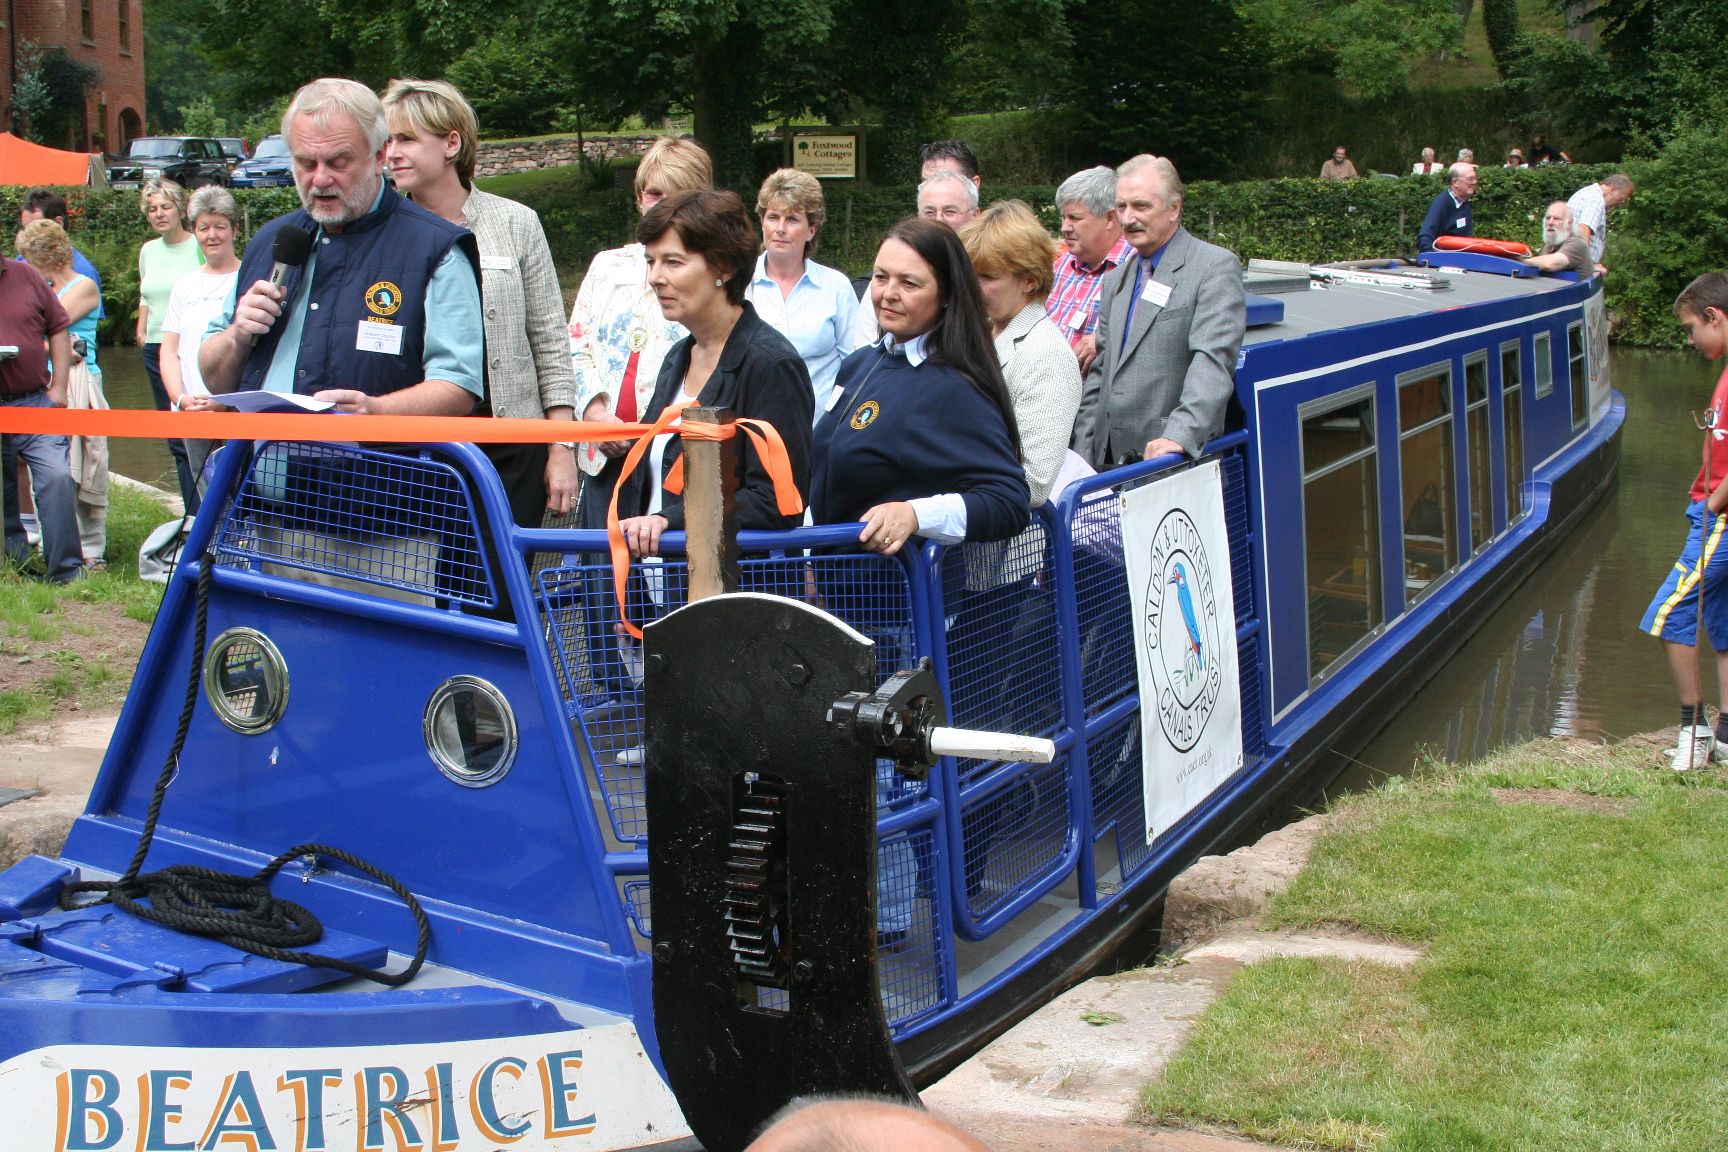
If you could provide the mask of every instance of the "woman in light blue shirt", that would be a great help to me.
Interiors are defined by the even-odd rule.
[[[858,299],[846,274],[819,264],[809,258],[826,214],[822,187],[812,175],[791,169],[780,169],[769,176],[760,189],[756,210],[761,221],[764,247],[746,295],[758,314],[790,341],[806,365],[814,391],[814,417],[819,420],[827,406],[841,360],[852,351],[852,332]]]

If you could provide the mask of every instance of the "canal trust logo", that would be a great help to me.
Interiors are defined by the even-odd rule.
[[[1211,559],[1203,539],[1186,511],[1177,507],[1164,515],[1151,541],[1150,573],[1145,593],[1146,615],[1143,633],[1148,669],[1156,687],[1156,714],[1165,740],[1178,753],[1192,750],[1206,731],[1223,686],[1219,622]]]

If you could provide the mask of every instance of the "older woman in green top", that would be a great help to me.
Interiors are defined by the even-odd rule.
[[[140,293],[136,335],[157,410],[168,410],[171,404],[160,373],[160,349],[163,321],[173,286],[183,275],[196,270],[204,262],[197,241],[185,228],[186,190],[172,181],[156,180],[144,184],[140,196],[142,209],[156,237],[142,245],[139,255]],[[174,438],[167,442],[175,462],[178,483],[187,515],[196,512],[199,502],[198,491],[183,442]]]

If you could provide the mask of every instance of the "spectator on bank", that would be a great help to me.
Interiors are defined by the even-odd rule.
[[[1346,146],[1340,145],[1335,148],[1331,158],[1323,163],[1319,178],[1323,180],[1341,181],[1359,178],[1353,162],[1348,158]]]
[[[9,407],[52,408],[65,407],[71,348],[67,312],[40,275],[15,261],[0,261],[0,343],[16,346],[18,355],[0,361],[0,402]],[[27,464],[40,526],[45,579],[53,583],[68,583],[85,575],[76,516],[76,493],[70,470],[68,438],[64,435],[9,433],[0,436],[0,475],[15,479],[20,459]],[[7,500],[4,509],[4,547],[8,562],[21,567],[30,561],[30,546],[15,501]]]
[[[1507,169],[1522,169],[1527,167],[1523,151],[1515,147],[1508,151],[1503,167]]]
[[[1475,164],[1473,148],[1463,147],[1459,149],[1456,163],[1460,163]]]
[[[920,180],[927,180],[938,171],[953,171],[964,177],[972,183],[975,189],[981,191],[981,177],[977,158],[973,151],[964,141],[957,139],[947,139],[932,142],[923,146],[921,150]]]
[[[1418,252],[1430,251],[1438,237],[1455,235],[1468,237],[1473,235],[1473,223],[1471,199],[1478,182],[1476,167],[1472,164],[1460,162],[1452,165],[1448,171],[1449,185],[1433,199],[1424,218],[1418,237]]]
[[[199,351],[212,320],[224,312],[228,298],[235,293],[240,262],[235,249],[239,215],[234,197],[227,190],[214,186],[199,189],[190,199],[188,213],[192,221],[192,230],[205,261],[202,267],[180,278],[170,293],[162,331],[161,370],[172,408],[182,411],[209,410],[212,406],[199,364]],[[186,440],[188,463],[196,483],[202,488],[203,468],[215,443],[202,440]]]
[[[550,248],[537,214],[528,207],[473,187],[479,129],[474,111],[461,92],[446,81],[393,79],[382,99],[390,131],[385,160],[398,191],[437,216],[473,232],[480,256],[489,398],[494,417],[570,421],[574,415],[575,381],[567,346],[561,294]],[[574,509],[579,481],[575,443],[489,444],[482,449],[498,471],[510,503],[513,522],[523,527],[540,528],[548,513],[563,518]]]
[[[1584,187],[1569,197],[1568,204],[1574,224],[1589,246],[1592,260],[1600,267],[1607,236],[1607,217],[1609,210],[1627,202],[1634,194],[1635,189],[1632,181],[1621,172],[1605,177],[1601,182]]]
[[[41,219],[53,220],[70,234],[70,227],[67,203],[63,196],[47,188],[33,188],[26,195],[19,212],[20,228]],[[95,315],[98,322],[105,317],[105,309],[101,302],[101,278],[96,266],[74,245],[72,266],[76,272],[88,277],[95,284],[99,301]]]
[[[1559,163],[1570,163],[1570,158],[1562,151],[1556,150],[1547,144],[1543,133],[1534,133],[1532,140],[1532,144],[1528,154],[1528,161],[1531,166],[1538,166]]]
[[[1020,454],[1033,508],[1045,504],[1066,454],[1080,400],[1081,375],[1072,351],[1043,306],[1052,285],[1054,247],[1046,230],[1028,205],[1018,200],[997,201],[958,232],[976,273],[997,358],[1009,392],[1020,437]]]
[[[170,180],[146,181],[140,193],[141,207],[156,237],[144,243],[139,252],[139,299],[136,336],[156,409],[163,412],[171,407],[160,370],[162,327],[171,290],[181,277],[197,269],[202,263],[198,242],[185,228],[186,190]],[[198,491],[183,441],[171,438],[167,444],[174,460],[179,489],[187,516],[195,513],[199,505]]]
[[[814,395],[814,420],[824,412],[841,360],[852,351],[852,336],[859,303],[846,274],[811,260],[825,217],[825,198],[818,180],[807,173],[787,168],[772,173],[760,188],[756,208],[764,244],[745,296],[760,317],[790,341],[806,365]]]
[[[1046,302],[1047,313],[1072,346],[1083,376],[1098,353],[1095,334],[1099,318],[1099,303],[1104,276],[1132,256],[1133,249],[1125,239],[1115,209],[1116,172],[1101,166],[1073,174],[1058,187],[1055,199],[1061,216],[1060,233],[1065,249],[1058,257],[1053,268],[1054,285]]]
[[[73,269],[72,246],[59,223],[45,219],[27,225],[19,236],[20,254],[47,282],[68,316],[71,350],[67,363],[66,408],[105,411],[109,406],[102,389],[102,379],[97,363],[97,313],[100,301],[95,281]],[[109,482],[107,437],[69,436],[69,465],[76,493],[75,514],[82,557],[86,569],[105,569],[106,523]]]
[[[1527,258],[1522,262],[1546,273],[1572,271],[1582,278],[1587,278],[1594,274],[1594,264],[1590,257],[1587,242],[1578,234],[1566,202],[1556,200],[1549,205],[1543,219],[1543,232],[1544,246],[1538,255]]]
[[[1442,170],[1442,166],[1437,162],[1435,149],[1431,147],[1423,147],[1421,154],[1421,160],[1412,166],[1412,174],[1419,175],[1426,175],[1437,174]]]

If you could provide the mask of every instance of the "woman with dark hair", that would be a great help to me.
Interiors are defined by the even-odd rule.
[[[849,356],[840,369],[834,398],[814,431],[816,462],[811,482],[813,514],[818,524],[863,520],[859,541],[865,549],[892,555],[914,535],[941,542],[1008,540],[1028,525],[1031,499],[1020,461],[1019,438],[1009,394],[998,363],[976,274],[954,230],[933,221],[909,218],[893,226],[880,247],[872,274],[871,294],[886,340]]]
[[[735,417],[763,419],[775,427],[785,444],[800,494],[807,492],[813,398],[806,366],[788,339],[759,318],[745,297],[755,266],[758,234],[740,198],[730,191],[690,190],[664,198],[647,212],[638,228],[638,240],[647,247],[648,283],[666,320],[681,324],[690,334],[669,349],[642,421],[654,422],[668,406],[727,407]],[[681,452],[676,436],[662,434],[649,449],[644,465],[619,487],[619,507],[626,542],[634,557],[657,556],[662,532],[684,528],[682,500],[663,490],[663,479]],[[772,529],[796,527],[801,517],[780,514],[769,473],[748,440],[741,447],[742,473],[735,498],[739,528]]]

